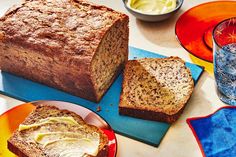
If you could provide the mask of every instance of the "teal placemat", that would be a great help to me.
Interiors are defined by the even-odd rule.
[[[111,125],[115,132],[154,146],[158,146],[160,144],[161,140],[169,129],[170,125],[166,123],[157,122],[145,120],[124,116],[119,115],[118,110],[119,98],[121,90],[122,79],[122,75],[119,76],[105,95],[102,100],[98,103],[91,102],[86,100],[66,93],[53,88],[48,87],[44,85],[30,81],[25,79],[5,72],[0,72],[0,92],[4,94],[24,101],[47,100],[54,100],[71,102],[88,108],[95,112],[98,105],[101,107],[101,111],[97,113],[107,121]],[[140,49],[130,47],[129,59],[149,57],[148,58],[160,58],[165,57],[157,54],[156,54]],[[187,65],[190,69],[195,83],[197,82],[200,76],[203,71],[203,68],[199,66],[193,64],[187,63]]]

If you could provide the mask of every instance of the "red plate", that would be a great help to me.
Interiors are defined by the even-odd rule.
[[[236,16],[236,1],[215,1],[213,2],[204,3],[202,4],[194,7],[185,12],[183,15],[181,15],[176,24],[175,30],[176,34],[177,37],[181,45],[189,52],[197,57],[206,61],[211,62],[213,61],[212,44],[212,31],[215,26],[221,21]]]
[[[7,139],[12,135],[13,131],[17,129],[20,123],[22,123],[27,116],[28,116],[31,111],[35,109],[35,105],[42,104],[46,104],[58,107],[60,109],[65,109],[76,113],[82,117],[88,124],[94,125],[98,127],[108,136],[109,142],[109,150],[108,157],[114,157],[116,156],[117,146],[117,142],[114,131],[112,129],[108,123],[95,113],[88,109],[81,106],[70,103],[57,101],[38,101],[36,102],[28,103],[20,105],[11,109],[0,116],[0,128],[1,126],[0,133],[0,156],[9,157],[17,157],[7,149]]]

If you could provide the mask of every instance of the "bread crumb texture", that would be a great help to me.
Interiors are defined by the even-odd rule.
[[[185,65],[184,61],[177,57],[171,57],[169,58],[161,59],[149,58],[137,60],[129,61],[125,68],[124,76],[123,89],[121,98],[120,107],[130,108],[134,109],[150,111],[164,113],[168,115],[173,115],[177,113],[183,108],[190,96],[194,87],[194,83],[189,69]]]

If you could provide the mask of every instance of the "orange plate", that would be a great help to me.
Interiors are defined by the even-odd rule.
[[[98,127],[108,136],[109,142],[109,150],[108,157],[115,157],[116,155],[117,145],[117,141],[114,132],[111,128],[110,125],[99,116],[95,113],[88,109],[81,106],[70,103],[65,102],[53,101],[38,101],[36,102],[28,103],[20,105],[9,110],[0,116],[0,157],[17,157],[7,149],[7,139],[9,139],[12,133],[18,128],[19,124],[23,122],[26,117],[35,109],[35,105],[42,104],[50,104],[50,105],[58,107],[60,109],[64,109],[75,112],[76,113],[82,117],[88,124],[94,125]]]
[[[212,31],[215,26],[221,21],[228,18],[236,16],[236,1],[216,1],[212,2],[204,3],[202,4],[194,7],[185,12],[183,15],[181,15],[176,24],[176,28],[175,29],[176,35],[181,45],[189,52],[195,56],[206,61],[211,62],[213,61],[212,46]]]

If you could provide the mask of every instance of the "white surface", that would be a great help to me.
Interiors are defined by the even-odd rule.
[[[204,72],[200,80],[195,88],[194,92],[182,116],[176,123],[172,125],[170,129],[164,138],[160,146],[157,148],[147,145],[119,135],[117,135],[118,143],[118,152],[117,157],[152,157],[156,156],[161,157],[200,157],[201,153],[196,141],[191,131],[185,122],[188,117],[208,115],[224,104],[218,99],[215,91],[214,80],[208,73]],[[123,6],[122,0],[92,0],[93,2],[103,4],[130,15],[130,45],[140,48],[160,53],[168,56],[175,55],[180,57],[187,61],[191,62],[191,60],[188,53],[180,46],[175,37],[174,29],[177,18],[186,10],[202,2],[206,2],[208,0],[186,0],[178,15],[171,19],[160,23],[145,23],[137,20],[127,12]],[[14,106],[21,104],[22,102],[0,94],[0,114]],[[21,0],[0,0],[0,16],[13,4]]]

